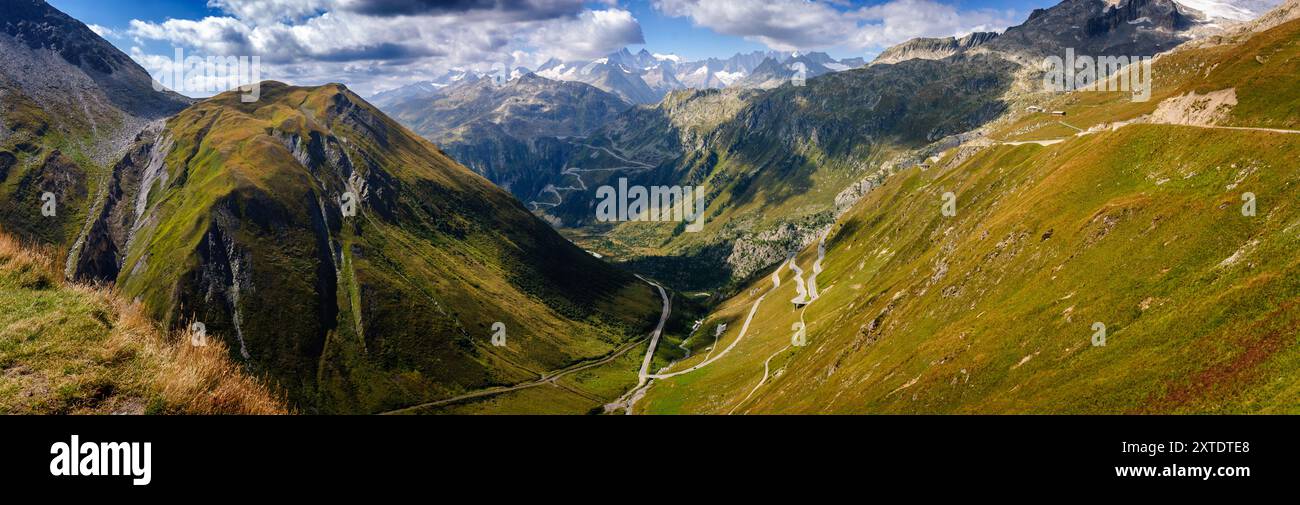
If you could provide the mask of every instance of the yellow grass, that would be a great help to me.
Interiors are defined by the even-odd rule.
[[[42,314],[18,314],[19,306],[0,322],[0,344],[21,346],[4,362],[0,362],[0,412],[33,413],[131,413],[150,412],[184,414],[283,414],[288,412],[278,393],[231,361],[226,347],[219,339],[208,336],[205,347],[192,345],[190,331],[164,331],[146,316],[139,304],[124,300],[110,287],[65,283],[50,252],[26,245],[0,232],[0,292],[8,292],[7,300],[20,300],[29,295],[34,298],[51,291],[62,291],[69,301]],[[84,399],[62,400],[55,398],[60,390],[72,389],[87,381],[96,383],[109,399],[97,398],[89,405]],[[103,332],[89,335],[74,324],[80,307],[94,307],[104,314]],[[44,387],[27,387],[19,377],[37,377]]]

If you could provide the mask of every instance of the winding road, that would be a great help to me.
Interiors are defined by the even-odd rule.
[[[731,415],[753,396],[755,392],[765,384],[769,376],[770,364],[772,359],[788,350],[791,346],[787,345],[770,356],[764,361],[764,366],[763,375],[759,382],[751,389],[749,393],[728,412],[728,415]]]
[[[1277,129],[1273,128],[1229,126],[1184,124],[1160,122],[1130,122],[1119,125],[1120,128],[1133,124],[1149,124],[1179,126],[1207,129],[1241,131],[1250,131],[1287,134],[1300,134],[1300,130]],[[1071,137],[1036,140],[1008,141],[995,141],[996,144],[1014,146],[1032,144],[1043,146],[1048,146],[1063,142]],[[1078,130],[1074,137],[1082,136],[1098,132],[1094,130],[1083,130],[1063,122],[1059,122],[1063,125]]]
[[[490,396],[551,384],[583,396],[588,396],[556,383],[557,380],[568,375],[609,363],[623,355],[646,340],[642,338],[628,342],[604,357],[575,364],[560,370],[550,372],[535,380],[511,386],[506,386],[484,389],[449,398],[424,403],[380,413],[380,415],[398,414],[455,403],[466,400]],[[646,383],[649,364],[671,311],[671,303],[663,287],[638,275],[637,277],[658,289],[663,301],[662,313],[656,328],[650,336],[650,349],[642,365],[639,378],[640,384]]]
[[[666,292],[662,286],[637,274],[638,278],[650,284],[658,289],[662,299],[662,312],[661,317],[656,328],[652,333],[648,350],[643,360],[638,377],[638,388],[644,385],[647,381],[649,377],[649,369],[664,327],[671,311],[671,304]]]
[[[577,145],[592,149],[603,151],[618,160],[631,165],[626,166],[592,169],[582,169],[567,166],[561,170],[561,175],[570,175],[576,178],[580,187],[558,187],[552,184],[548,185],[539,192],[538,196],[547,193],[553,193],[556,198],[557,202],[544,202],[536,200],[527,203],[536,211],[540,210],[541,205],[553,208],[563,204],[564,200],[560,191],[584,191],[588,189],[581,176],[581,172],[612,171],[619,171],[630,170],[636,172],[654,169],[653,165],[638,161],[628,159],[608,148],[596,146],[584,143],[575,143]]]

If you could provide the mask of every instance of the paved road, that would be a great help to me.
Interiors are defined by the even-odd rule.
[[[578,187],[558,187],[551,185],[545,187],[537,194],[555,193],[556,203],[534,201],[528,203],[536,212],[540,206],[557,207],[564,203],[564,198],[558,191],[586,191],[586,181],[582,181],[582,172],[621,172],[629,170],[635,172],[648,171],[655,166],[641,161],[630,160],[605,147],[592,146],[588,143],[581,143],[577,145],[603,151],[607,154],[624,163],[632,164],[634,167],[590,168],[566,167],[559,173],[563,176],[572,176],[577,178]]]
[[[548,384],[552,384],[580,395],[582,394],[560,385],[556,381],[565,376],[609,363],[645,341],[645,339],[638,339],[625,344],[603,358],[582,362],[560,370],[551,372],[536,380],[511,386],[489,388],[453,397],[385,412],[380,414],[397,414],[454,403],[470,399],[485,397],[521,390]],[[646,380],[649,363],[671,310],[671,304],[664,288],[658,284],[637,276],[658,289],[663,300],[663,308],[660,320],[650,339],[650,351],[641,369],[640,380],[643,384]]]
[[[512,386],[491,388],[468,393],[458,396],[380,413],[382,415],[403,413],[425,408],[445,405],[471,399],[496,395],[530,388],[552,383],[565,376],[609,363],[645,341],[645,339],[638,339],[627,343],[605,357],[592,361],[586,361],[562,370],[552,372],[536,380]]]
[[[735,405],[728,413],[729,416],[738,409],[753,396],[755,392],[764,385],[769,376],[770,364],[772,359],[788,350],[791,346],[787,345],[770,356],[764,361],[764,366],[763,375],[761,379],[742,400]]]
[[[638,388],[644,385],[649,377],[649,369],[664,327],[671,311],[671,304],[666,292],[662,286],[654,282],[637,275],[637,277],[657,288],[662,298],[662,310],[661,317],[656,328],[652,333],[648,350],[644,358],[639,372],[638,381]]]
[[[998,142],[999,144],[1016,146],[1019,145],[1034,144],[1042,146],[1046,146],[1056,144],[1064,141],[1066,138],[1056,138],[1058,139],[1040,140],[1010,141],[1002,142]]]
[[[752,320],[761,301],[776,288],[774,287],[766,293],[760,296],[753,304],[749,312],[737,338],[726,348],[722,352],[691,367],[677,372],[662,374],[655,374],[646,376],[651,379],[664,379],[688,373],[704,367],[722,358],[738,345],[745,337]]]
[[[1300,134],[1300,130],[1277,129],[1273,128],[1248,127],[1230,126],[1206,125],[1196,125],[1173,123],[1147,123],[1126,123],[1120,127],[1127,126],[1131,124],[1153,124],[1179,126],[1207,129],[1245,131],[1254,131],[1287,134]],[[1070,137],[1039,140],[1007,141],[997,141],[996,143],[1002,145],[1019,145],[1034,144],[1043,146],[1047,146],[1059,143],[1069,139]],[[1096,132],[1081,130],[1073,136],[1083,136]],[[1072,128],[1079,129],[1072,126],[1061,122],[1063,124]]]

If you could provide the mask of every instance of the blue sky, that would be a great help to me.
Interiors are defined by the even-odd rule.
[[[721,34],[707,28],[696,25],[690,18],[667,16],[658,11],[647,1],[637,1],[624,4],[640,22],[646,39],[645,48],[653,52],[672,53],[691,59],[703,59],[709,57],[725,57],[736,53],[769,49],[764,44],[736,36]],[[1014,24],[1023,21],[1033,9],[1051,6],[1059,2],[1050,0],[977,0],[969,1],[942,2],[946,4],[962,7],[968,10],[979,9],[989,9],[1016,13]],[[853,49],[833,48],[818,48],[837,58],[860,56],[868,57],[878,53],[876,49],[861,51]],[[867,2],[856,0],[850,3],[856,7],[886,3],[882,1]]]
[[[534,67],[552,56],[568,61],[594,58],[622,47],[698,59],[766,49],[824,51],[837,58],[872,56],[885,47],[916,36],[946,36],[977,30],[1000,30],[1023,21],[1032,9],[1057,3],[1051,0],[538,0],[503,2],[499,0],[459,0],[451,4],[422,0],[49,0],[52,5],[101,31],[101,35],[148,67],[183,47],[189,55],[259,55],[264,63],[263,76],[301,84],[341,81],[365,93],[424,79],[452,68],[485,68],[497,62]]]

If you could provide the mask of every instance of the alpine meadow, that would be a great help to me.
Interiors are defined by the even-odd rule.
[[[681,414],[1300,414],[1300,0],[1037,0],[1025,2],[921,0],[714,0],[396,2],[351,0],[105,2],[0,0],[0,414],[540,414],[601,415]],[[163,469],[166,445],[151,455]]]

